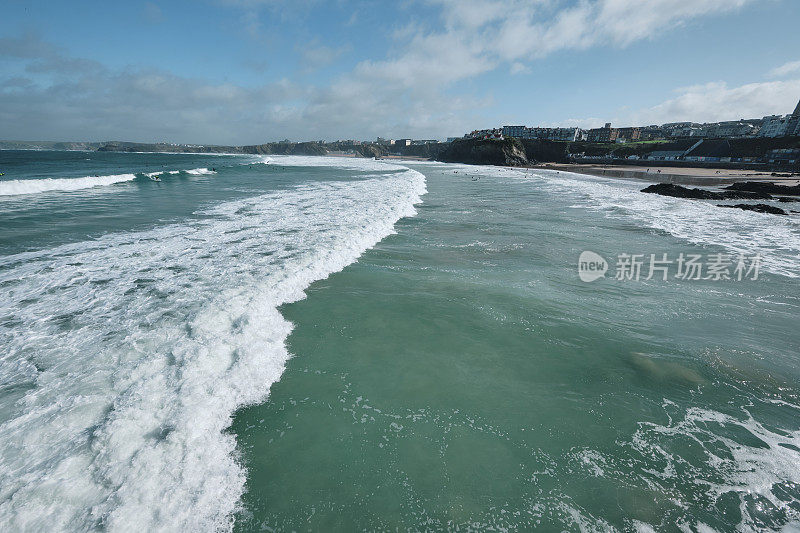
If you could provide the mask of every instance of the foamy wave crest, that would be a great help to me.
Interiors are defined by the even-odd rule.
[[[674,236],[696,244],[720,246],[735,254],[761,254],[764,270],[793,278],[800,277],[800,221],[795,217],[781,217],[730,209],[722,209],[708,202],[667,197],[639,192],[647,182],[634,182],[591,177],[565,172],[537,171],[529,176],[515,170],[515,174],[542,183],[545,187],[558,192],[560,196],[569,195],[581,198],[580,207],[594,209],[604,212],[607,216],[633,219],[646,226],[664,231]]]
[[[352,170],[363,171],[384,171],[391,170],[398,171],[408,169],[401,165],[366,158],[352,157],[315,156],[273,155],[268,157],[261,156],[263,164],[268,164],[288,166],[327,167],[334,167]]]
[[[216,171],[208,169],[209,168],[198,168],[194,169],[190,169],[185,171],[187,174],[194,175],[203,175],[216,174]]]
[[[77,178],[65,178],[55,179],[49,178],[41,179],[0,181],[0,196],[7,196],[31,194],[53,191],[72,191],[90,188],[98,186],[104,186],[122,182],[132,181],[137,177],[133,174],[118,174],[120,175],[92,176]]]
[[[206,168],[194,168],[196,169],[180,170],[165,170],[153,172],[143,173],[144,176],[151,178],[156,176],[175,175],[179,174],[183,172],[190,175],[207,175],[216,174],[217,171]]]
[[[683,496],[711,503],[722,508],[726,504],[740,510],[741,518],[735,529],[742,531],[774,530],[795,531],[800,522],[797,488],[800,484],[800,470],[797,465],[800,454],[796,445],[800,431],[786,431],[763,425],[754,418],[745,405],[737,416],[705,408],[691,407],[684,411],[668,400],[664,400],[663,408],[668,415],[667,423],[643,422],[629,443],[617,443],[633,452],[624,465],[628,468],[640,462],[662,466],[643,470],[642,477],[649,477],[653,486],[660,486],[677,493],[676,486],[691,478],[701,490]],[[800,407],[784,402],[776,402],[768,409],[785,412],[786,420],[796,419]],[[675,522],[686,521],[682,529],[703,531],[703,524],[696,518],[685,516]],[[692,461],[685,460],[675,450],[693,447]]]
[[[0,258],[0,311],[0,345],[0,385],[10,392],[0,406],[0,530],[121,530],[198,531],[229,530],[245,483],[245,471],[237,461],[235,439],[224,431],[237,407],[265,400],[271,384],[279,379],[289,356],[284,342],[293,326],[279,314],[278,305],[303,298],[308,285],[345,267],[393,231],[398,219],[412,215],[426,188],[423,175],[409,170],[360,181],[318,183],[222,204],[202,212],[192,221],[147,231],[105,235],[101,239]]]

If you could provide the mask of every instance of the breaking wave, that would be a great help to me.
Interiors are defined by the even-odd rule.
[[[290,356],[284,343],[293,325],[282,317],[277,307],[303,298],[306,287],[355,261],[365,251],[390,234],[399,218],[412,216],[425,191],[425,177],[412,170],[401,169],[391,174],[355,181],[314,183],[241,200],[226,202],[196,213],[197,218],[147,231],[110,234],[94,240],[0,258],[0,345],[0,387],[7,392],[0,399],[0,530],[230,530],[245,483],[245,470],[237,460],[235,438],[225,432],[237,407],[264,400]]]
[[[119,174],[117,175],[95,176],[90,176],[78,178],[64,178],[54,179],[50,178],[23,180],[14,180],[0,181],[0,196],[9,196],[39,193],[53,191],[73,191],[100,186],[105,186],[123,182],[131,181],[136,178],[136,174]]]

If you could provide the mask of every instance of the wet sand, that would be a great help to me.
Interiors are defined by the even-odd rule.
[[[640,180],[661,183],[671,183],[685,185],[704,185],[708,186],[723,185],[744,181],[766,181],[792,185],[800,183],[800,176],[787,177],[783,176],[774,176],[769,172],[763,172],[751,170],[721,169],[689,167],[654,167],[619,165],[556,164],[545,164],[534,165],[528,168],[544,169],[571,172],[597,176]]]

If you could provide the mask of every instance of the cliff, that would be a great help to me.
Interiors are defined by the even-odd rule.
[[[184,145],[161,143],[149,143],[127,142],[114,141],[108,142],[97,148],[97,151],[124,152],[158,152],[181,153],[203,152],[208,153],[231,153],[242,152],[237,147],[223,146],[189,145]]]
[[[434,157],[437,161],[483,165],[514,166],[524,166],[529,163],[523,144],[517,139],[507,138],[502,140],[460,139],[445,145]]]
[[[103,144],[95,142],[66,142],[44,141],[0,141],[0,150],[66,150],[70,151],[79,150],[95,150]]]
[[[267,143],[259,145],[255,145],[239,147],[232,147],[232,153],[263,154],[288,155],[323,155],[327,154],[326,148],[322,144],[311,142],[306,142],[302,143]]]
[[[258,145],[240,146],[194,145],[187,145],[156,143],[108,142],[99,147],[96,151],[131,152],[153,152],[186,153],[198,152],[209,153],[225,153],[262,154],[269,155],[273,154],[286,155],[324,155],[328,152],[324,146],[316,142],[294,143],[267,143]]]

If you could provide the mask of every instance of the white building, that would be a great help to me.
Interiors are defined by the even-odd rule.
[[[761,137],[784,137],[793,133],[788,131],[790,125],[794,126],[791,115],[782,116],[780,115],[772,115],[764,117],[761,129],[758,135]]]
[[[585,136],[585,132],[579,128],[553,128],[517,126],[503,126],[501,131],[503,136],[525,139],[538,139],[562,141],[571,141],[582,140]]]
[[[649,160],[664,161],[672,161],[677,160],[683,156],[684,152],[682,151],[654,151],[645,155],[645,158]]]

